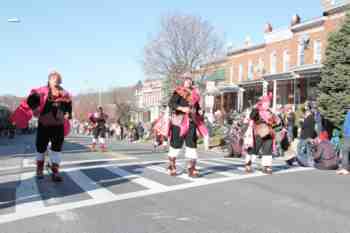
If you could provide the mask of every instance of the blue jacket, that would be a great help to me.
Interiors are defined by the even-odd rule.
[[[346,115],[343,127],[343,133],[344,137],[350,137],[350,109],[347,113],[347,115]]]

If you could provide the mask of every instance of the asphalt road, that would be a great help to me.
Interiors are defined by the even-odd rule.
[[[189,178],[185,172],[186,162],[183,158],[179,158],[179,173],[177,177],[171,177],[166,174],[166,152],[153,152],[151,145],[110,142],[108,153],[89,152],[88,147],[90,139],[86,137],[69,137],[65,145],[62,166],[62,173],[64,177],[64,184],[53,184],[47,175],[43,181],[38,181],[34,178],[35,162],[34,137],[24,136],[0,145],[0,233],[34,233],[38,232],[63,233],[150,233],[157,232],[171,233],[175,232],[190,233],[312,233],[348,233],[350,228],[349,177],[336,176],[334,172],[319,171],[307,168],[288,167],[280,160],[274,160],[274,174],[270,176],[263,174],[257,170],[252,174],[248,175],[243,172],[243,161],[238,159],[224,159],[221,154],[210,152],[200,152],[200,166],[201,177],[196,179]]]

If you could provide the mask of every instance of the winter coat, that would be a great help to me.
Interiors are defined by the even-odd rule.
[[[301,133],[300,138],[303,139],[315,138],[316,137],[315,126],[315,122],[314,117],[311,113],[304,121],[302,125]]]
[[[313,156],[315,163],[315,167],[319,169],[328,170],[334,170],[338,168],[338,160],[336,152],[334,149],[333,144],[328,140],[322,140],[317,146],[316,152],[315,152]]]

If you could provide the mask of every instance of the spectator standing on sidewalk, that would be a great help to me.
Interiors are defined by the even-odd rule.
[[[144,131],[145,131],[143,126],[142,123],[143,122],[139,122],[136,129],[137,129],[138,137],[138,139],[143,139],[144,135]]]
[[[311,111],[312,110],[307,109],[305,113],[304,120],[301,127],[301,132],[297,150],[297,159],[300,165],[305,166],[313,166],[313,162],[312,155],[311,147],[309,143],[316,137],[315,126],[315,122],[314,117]]]
[[[349,175],[350,173],[350,164],[349,162],[350,160],[349,156],[350,152],[350,108],[348,108],[346,117],[344,123],[343,128],[343,132],[344,140],[342,150],[342,169],[337,172],[338,175]]]
[[[289,141],[291,144],[294,139],[294,134],[295,118],[295,114],[292,108],[289,106],[287,109],[287,118],[286,116],[287,128]]]
[[[314,114],[315,122],[315,129],[318,136],[319,136],[322,131],[323,131],[322,122],[322,118],[321,114],[317,109]]]

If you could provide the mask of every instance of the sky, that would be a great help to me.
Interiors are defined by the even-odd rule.
[[[267,1],[257,0],[247,0],[243,1],[233,0],[152,0],[142,1],[130,0],[126,1],[112,0],[62,0],[48,1],[42,0],[10,1],[1,0],[0,5],[0,95],[9,94],[25,97],[31,88],[46,85],[48,71],[57,70],[63,75],[63,86],[74,94],[88,91],[92,89],[106,90],[112,87],[132,85],[145,78],[141,65],[143,49],[148,40],[157,34],[160,18],[170,13],[182,13],[200,16],[211,23],[223,38],[226,44],[232,43],[235,47],[241,45],[248,34],[252,39],[253,43],[263,42],[263,30],[266,22],[271,22],[274,28],[287,27],[295,13],[299,14],[303,20],[315,18],[322,14],[321,5],[321,0],[295,0],[291,1],[271,0]],[[18,17],[21,23],[8,23],[7,18]]]

